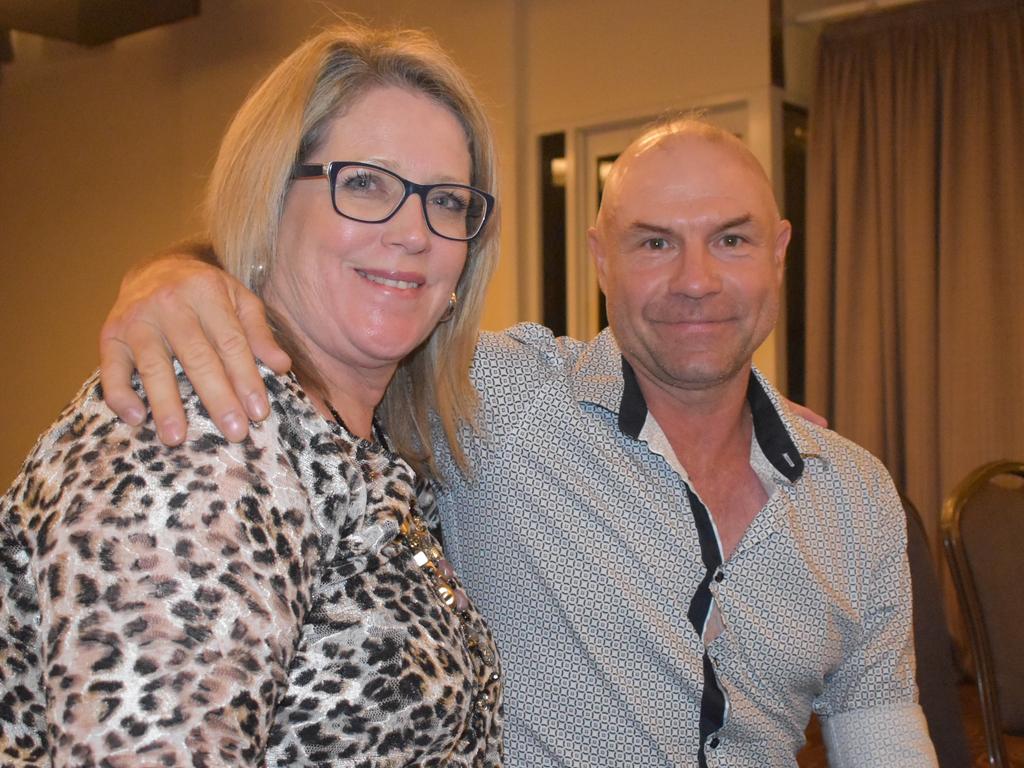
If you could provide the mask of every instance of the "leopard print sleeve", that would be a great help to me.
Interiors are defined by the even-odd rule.
[[[98,384],[93,379],[44,437],[0,506],[3,535],[4,616],[14,616],[0,635],[0,652],[22,655],[20,687],[0,710],[0,751],[29,760],[46,748],[54,766],[183,766],[254,765],[261,762],[276,703],[284,688],[299,629],[310,606],[310,592],[322,544],[310,518],[307,497],[272,425],[258,425],[244,444],[230,444],[223,439],[193,395],[185,399],[191,426],[183,446],[163,447],[152,429],[128,427],[103,406]],[[30,675],[36,653],[41,674]]]

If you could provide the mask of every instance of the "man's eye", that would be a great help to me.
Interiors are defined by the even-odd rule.
[[[743,244],[746,240],[742,236],[734,234],[725,234],[720,239],[720,243],[727,248],[734,248]]]
[[[658,237],[654,237],[643,242],[644,247],[650,250],[665,250],[669,245],[668,241],[664,238]]]

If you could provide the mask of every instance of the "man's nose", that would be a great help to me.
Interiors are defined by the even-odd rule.
[[[695,244],[688,244],[680,251],[670,285],[673,292],[692,298],[699,298],[716,293],[721,289],[721,281],[720,264],[705,242]]]

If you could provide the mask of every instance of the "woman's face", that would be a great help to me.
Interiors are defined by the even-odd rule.
[[[445,309],[465,264],[467,243],[442,239],[427,228],[419,195],[411,195],[391,219],[382,223],[365,223],[347,219],[334,211],[327,183],[323,178],[296,180],[287,195],[279,230],[277,259],[268,279],[264,297],[307,348],[316,367],[331,381],[332,371],[389,376],[400,361],[429,336]],[[463,127],[450,111],[419,92],[397,87],[376,87],[362,96],[344,114],[330,123],[323,142],[305,162],[356,161],[381,166],[415,183],[469,183],[471,162]]]

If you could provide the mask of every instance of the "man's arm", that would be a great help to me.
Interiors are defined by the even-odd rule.
[[[822,721],[822,730],[831,768],[883,768],[897,765],[909,768],[935,768],[937,761],[925,718],[916,696],[911,585],[906,552],[905,518],[898,495],[881,465],[876,466],[876,477],[864,479],[874,487],[866,496],[874,507],[878,547],[866,581],[856,598],[860,603],[860,623],[857,640],[848,649],[842,665],[827,679],[825,691],[815,707]]]
[[[138,370],[161,442],[176,446],[184,437],[186,425],[171,360],[177,357],[217,427],[231,441],[241,441],[248,433],[248,420],[259,421],[267,416],[267,397],[253,358],[258,358],[279,374],[290,369],[291,360],[275,341],[267,323],[262,301],[218,266],[208,244],[188,243],[178,246],[172,253],[135,268],[124,277],[118,297],[100,332],[100,369],[105,402],[123,421],[136,426],[145,419],[146,406],[131,386],[132,374]],[[803,406],[794,406],[798,416],[825,427],[825,420]]]
[[[240,441],[248,434],[248,420],[261,421],[268,413],[268,400],[254,361],[254,356],[280,374],[292,365],[288,355],[277,345],[267,324],[262,302],[234,278],[218,267],[207,245],[194,243],[181,246],[181,252],[151,261],[129,272],[122,282],[119,295],[102,328],[100,339],[100,370],[106,404],[128,424],[139,425],[145,418],[147,407],[131,387],[132,372],[139,371],[161,441],[174,446],[184,439],[186,422],[172,365],[172,355],[178,358],[218,428],[232,441]]]

